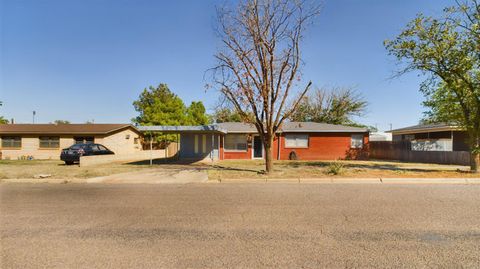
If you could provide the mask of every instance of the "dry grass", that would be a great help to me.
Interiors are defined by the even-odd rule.
[[[25,160],[0,160],[0,179],[24,179],[33,178],[37,175],[44,174],[52,175],[50,178],[61,179],[80,179],[111,175],[117,173],[130,172],[147,169],[151,168],[147,165],[117,164],[109,164],[85,167],[80,167],[76,165],[65,166],[63,162],[52,160],[33,160],[29,161]]]
[[[208,167],[209,179],[214,180],[228,179],[283,178],[310,178],[341,177],[376,178],[381,177],[385,178],[392,177],[434,177],[438,178],[461,177],[480,177],[479,175],[468,172],[468,167],[461,166],[426,164],[374,161],[275,161],[274,172],[265,176],[263,160],[240,160],[230,161],[224,160]],[[127,172],[142,171],[161,168],[165,169],[174,168],[182,168],[183,166],[163,164],[150,167],[147,162],[141,162],[134,164],[107,164],[95,166],[81,167],[77,165],[65,166],[62,161],[46,160],[21,161],[17,160],[0,160],[0,179],[28,179],[40,174],[49,174],[54,179],[82,179]],[[197,166],[189,163],[188,167]],[[337,171],[332,174],[332,169]]]
[[[274,172],[267,176],[264,173],[264,166],[263,161],[248,160],[242,161],[235,160],[235,161],[226,160],[217,163],[209,169],[209,179],[214,180],[220,180],[226,178],[234,179],[249,178],[321,178],[334,176],[331,171],[333,166],[341,166],[341,172],[336,176],[365,178],[376,177],[407,177],[433,177],[437,178],[458,177],[479,177],[479,175],[473,174],[468,172],[469,168],[464,166],[427,164],[409,163],[396,162],[374,161],[275,161]]]

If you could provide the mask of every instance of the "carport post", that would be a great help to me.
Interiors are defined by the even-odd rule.
[[[153,153],[152,148],[153,148],[152,144],[153,142],[152,138],[152,134],[150,132],[150,166],[154,165],[153,164]]]
[[[164,134],[163,136],[164,146],[165,146],[164,155],[165,159],[164,162],[167,163],[168,153],[167,137],[166,136],[168,135]]]
[[[180,149],[179,151],[180,143],[180,135],[181,134],[177,133],[177,146],[175,147],[176,149],[177,160],[180,160]]]

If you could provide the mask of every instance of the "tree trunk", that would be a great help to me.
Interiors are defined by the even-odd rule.
[[[470,164],[471,162],[470,168],[471,172],[476,173],[480,173],[480,136],[475,132],[469,134],[471,138],[470,153]]]
[[[266,142],[264,147],[265,151],[265,160],[266,170],[265,170],[267,174],[273,172],[273,157],[272,150],[273,138],[271,137],[267,137]]]
[[[480,173],[480,154],[471,152],[471,161],[470,170],[474,173]]]

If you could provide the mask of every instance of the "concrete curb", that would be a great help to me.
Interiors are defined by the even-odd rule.
[[[278,178],[273,178],[237,179],[222,179],[221,181],[213,180],[207,181],[210,183],[293,183],[332,184],[471,184],[480,184],[480,178],[337,178],[333,177],[331,178],[290,178],[286,179]]]

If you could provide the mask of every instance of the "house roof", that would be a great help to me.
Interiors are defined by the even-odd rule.
[[[463,130],[462,128],[457,125],[453,124],[445,123],[436,123],[432,124],[422,124],[406,127],[393,130],[387,132],[391,132],[393,135],[408,134],[420,133],[429,132],[453,131]]]
[[[130,127],[135,129],[135,127],[129,124],[2,124],[0,127],[0,134],[107,134]]]
[[[285,122],[279,132],[338,132],[368,132],[368,129],[348,126],[328,124],[324,123],[308,122]],[[229,133],[256,133],[257,131],[253,124],[234,122],[217,123],[220,128],[225,130]]]
[[[350,126],[338,125],[322,123],[310,122],[285,122],[282,127],[281,131],[284,132],[368,132],[367,128],[352,127]]]

